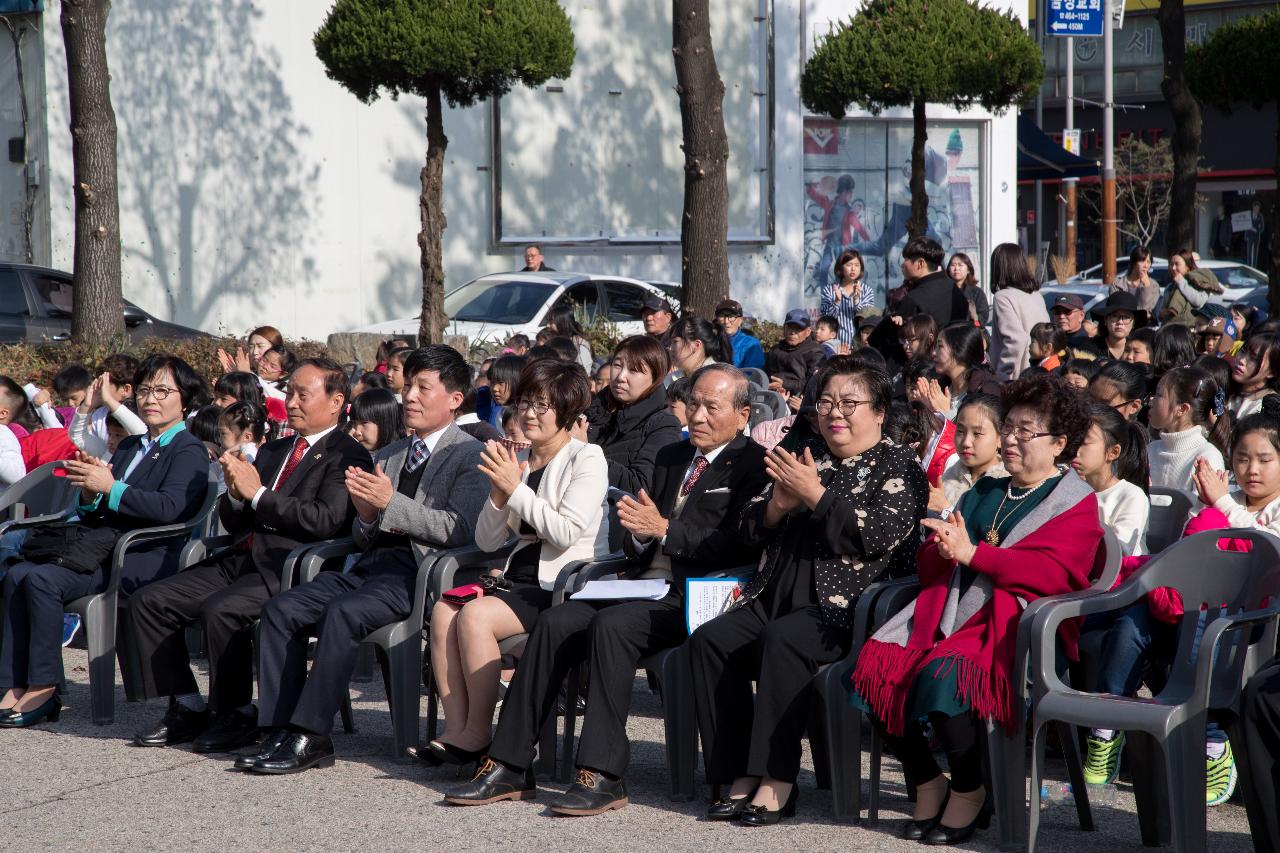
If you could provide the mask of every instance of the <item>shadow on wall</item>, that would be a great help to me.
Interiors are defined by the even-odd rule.
[[[316,260],[309,250],[309,220],[321,202],[316,186],[319,169],[304,153],[309,130],[298,122],[278,72],[283,60],[275,49],[255,42],[261,14],[250,0],[225,0],[215,3],[186,0],[139,0],[112,5],[109,35],[112,95],[119,125],[118,164],[126,290],[146,288],[146,282],[129,281],[128,268],[148,265],[166,296],[169,316],[176,322],[216,331],[229,308],[241,316],[262,309],[262,321],[289,327],[308,284],[316,279]]]

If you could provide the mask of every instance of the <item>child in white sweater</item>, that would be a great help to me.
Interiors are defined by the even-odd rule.
[[[1168,371],[1160,380],[1150,402],[1149,421],[1152,428],[1160,430],[1161,436],[1148,447],[1151,486],[1182,490],[1191,498],[1196,498],[1195,468],[1197,459],[1203,457],[1212,468],[1218,471],[1225,471],[1223,453],[1230,435],[1229,419],[1225,417],[1225,392],[1206,371],[1195,367],[1179,367]]]
[[[1071,467],[1095,490],[1102,525],[1114,532],[1126,557],[1147,554],[1145,539],[1151,510],[1145,487],[1148,479],[1147,451],[1145,434],[1141,426],[1127,420],[1113,407],[1095,402],[1090,409],[1090,427]]]
[[[1194,476],[1200,501],[1224,513],[1231,528],[1257,528],[1280,536],[1280,396],[1270,395],[1264,399],[1261,412],[1244,418],[1239,422],[1233,437],[1231,462],[1238,489],[1230,492],[1226,473],[1214,469],[1210,460],[1203,458],[1197,461]]]

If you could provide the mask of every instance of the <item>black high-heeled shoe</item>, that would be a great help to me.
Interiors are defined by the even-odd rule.
[[[743,811],[754,795],[749,795],[737,798],[725,797],[717,800],[711,804],[706,813],[707,819],[712,820],[723,821],[736,819]]]
[[[747,804],[737,819],[739,825],[752,826],[767,826],[775,824],[784,818],[794,817],[796,811],[798,796],[798,786],[793,785],[792,790],[786,802],[780,810],[772,811],[763,806]]]
[[[967,826],[955,828],[945,826],[940,822],[921,839],[922,843],[933,846],[951,846],[963,843],[971,838],[979,828],[983,830],[989,828],[994,809],[993,801],[989,793],[987,798],[975,818]]]
[[[426,749],[440,765],[462,766],[476,762],[487,754],[490,744],[486,744],[477,750],[465,750],[457,746],[439,741],[432,741],[427,744]]]
[[[410,758],[428,767],[438,767],[441,763],[436,754],[426,747],[421,747],[411,746],[406,748],[405,754]]]
[[[906,840],[921,841],[932,830],[938,825],[945,810],[950,796],[949,786],[947,791],[936,815],[930,818],[917,820],[913,818],[906,821],[900,834],[902,838]]]
[[[32,726],[46,719],[51,722],[58,722],[62,705],[60,697],[56,693],[41,705],[29,712],[14,712],[7,716],[0,718],[0,728],[23,728]]]

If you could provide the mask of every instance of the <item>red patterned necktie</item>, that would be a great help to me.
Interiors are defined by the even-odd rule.
[[[692,469],[685,481],[681,489],[680,494],[682,498],[687,496],[692,490],[700,476],[705,471],[709,464],[705,456],[699,456],[694,462]]]
[[[282,488],[296,469],[309,448],[309,443],[300,435],[295,441],[292,453],[286,461],[273,490],[277,491]]]

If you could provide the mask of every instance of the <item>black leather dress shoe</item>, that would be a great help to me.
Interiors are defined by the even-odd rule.
[[[585,768],[578,768],[577,778],[574,784],[550,805],[552,811],[559,814],[575,816],[591,816],[626,806],[630,802],[623,778],[611,779],[604,774]]]
[[[977,829],[985,829],[989,828],[994,808],[993,800],[988,798],[972,822],[964,827],[952,828],[939,823],[921,839],[924,844],[934,846],[949,846],[961,844],[969,840],[975,833]]]
[[[775,824],[785,817],[791,817],[795,815],[798,798],[798,786],[794,785],[788,799],[780,810],[772,811],[763,806],[753,805],[746,805],[738,818],[738,824],[748,826],[766,826]]]
[[[259,734],[256,711],[250,715],[237,709],[230,712],[219,713],[214,715],[207,729],[196,738],[192,746],[193,751],[202,753],[235,751],[258,740]]]
[[[706,816],[710,820],[732,820],[737,818],[742,812],[751,799],[751,795],[736,798],[725,797],[717,800],[708,808]]]
[[[331,739],[327,736],[307,733],[289,732],[285,738],[267,758],[258,761],[253,764],[251,771],[256,773],[278,775],[290,774],[313,768],[331,767],[335,762],[335,754]]]
[[[480,763],[476,773],[470,782],[448,789],[444,795],[445,801],[455,805],[485,805],[505,800],[527,800],[536,798],[536,788],[532,766],[522,772],[510,768],[485,756]]]
[[[477,750],[465,750],[452,744],[448,744],[438,740],[433,740],[426,745],[425,750],[438,765],[463,766],[479,761],[488,751],[489,743]],[[424,762],[431,759],[424,758]]]
[[[211,714],[207,711],[194,711],[179,702],[172,702],[164,717],[150,730],[136,734],[133,741],[137,746],[152,747],[160,747],[191,742],[208,727]]]
[[[234,764],[235,770],[250,771],[257,762],[268,759],[272,754],[288,736],[290,732],[286,729],[276,729],[269,733],[254,752],[237,758]]]
[[[927,819],[908,819],[905,823],[901,832],[901,837],[906,840],[922,841],[939,823],[948,803],[950,792],[949,788],[936,815]]]

